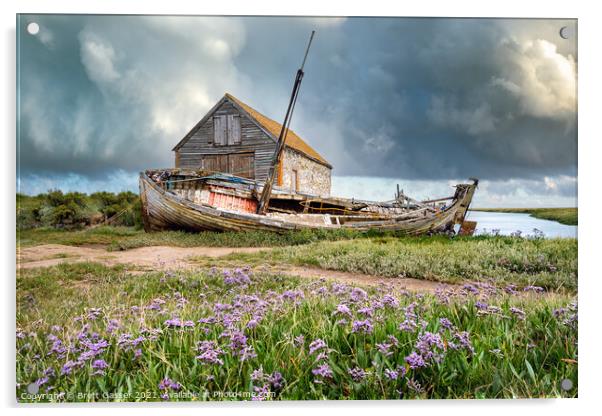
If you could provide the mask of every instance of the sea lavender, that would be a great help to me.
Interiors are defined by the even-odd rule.
[[[333,314],[337,314],[351,317],[351,311],[347,305],[343,304],[339,304]]]
[[[183,321],[179,318],[178,317],[174,317],[172,318],[167,320],[163,323],[169,328],[181,328],[194,327],[194,322],[190,320]]]
[[[450,330],[454,328],[454,326],[450,320],[444,317],[439,319],[439,322],[442,328],[446,329],[450,329]]]
[[[95,360],[92,364],[92,369],[97,370],[92,374],[95,375],[103,375],[106,373],[103,371],[109,367],[105,360],[101,359],[98,360]]]
[[[320,377],[322,378],[314,380],[315,383],[321,383],[322,381],[321,379],[331,379],[333,376],[332,370],[330,369],[329,365],[325,363],[312,370],[312,372],[316,377]]]
[[[349,375],[351,376],[352,380],[356,382],[360,382],[364,380],[367,375],[366,371],[363,369],[359,367],[355,367],[348,370]]]
[[[276,371],[269,376],[268,377],[268,382],[272,388],[272,389],[276,391],[281,390],[284,385],[286,382],[281,373]]]
[[[376,346],[379,352],[385,356],[386,358],[394,353],[391,350],[390,352],[391,344],[385,343],[377,343]]]
[[[544,287],[529,285],[525,287],[524,286],[523,291],[528,292],[540,293],[544,292]]]
[[[224,354],[224,350],[220,349],[215,341],[200,341],[197,346],[197,350],[200,354],[196,356],[196,359],[208,364],[217,364],[222,365],[223,361],[218,357]]]
[[[405,357],[405,361],[407,362],[411,369],[415,369],[423,367],[426,367],[427,364],[422,356],[415,352],[412,352],[411,354]]]
[[[440,335],[435,333],[427,332],[419,336],[416,344],[416,348],[424,360],[428,361],[432,360],[438,362],[442,357],[442,352],[445,347]]]
[[[366,299],[368,297],[367,292],[360,288],[356,287],[354,287],[350,293],[350,297],[351,301],[355,302],[359,302]]]
[[[367,319],[363,321],[359,320],[354,321],[352,325],[352,329],[351,332],[354,333],[363,333],[368,334],[372,333],[373,329],[373,324]]]
[[[327,344],[321,339],[317,339],[313,341],[312,341],[309,346],[309,353],[312,354],[318,350],[327,348]]]
[[[397,379],[399,375],[398,371],[389,369],[385,369],[384,372],[385,377],[391,380],[397,380]]]
[[[520,309],[515,307],[512,307],[508,310],[519,319],[522,320],[524,320],[526,315],[524,311]]]

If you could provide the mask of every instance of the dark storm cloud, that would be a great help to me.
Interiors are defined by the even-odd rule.
[[[317,30],[292,127],[334,164],[336,175],[362,175],[434,180],[474,176],[494,180],[511,178],[526,179],[576,174],[575,42],[560,39],[558,29],[574,21],[528,20],[252,18],[22,16],[20,34],[20,163],[22,175],[78,174],[91,179],[106,176],[115,170],[131,171],[174,164],[170,149],[227,90],[278,121],[282,118],[294,76],[311,28]],[[24,26],[33,19],[41,25],[40,35],[29,36]]]

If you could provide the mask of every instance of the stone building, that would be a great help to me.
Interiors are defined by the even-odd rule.
[[[226,93],[222,99],[201,119],[173,149],[175,153],[175,167],[202,169],[210,171],[224,172],[262,181],[266,179],[272,158],[281,129],[281,124],[265,116],[233,96]],[[315,150],[296,134],[293,130],[289,130],[285,142],[285,148],[277,170],[275,182],[276,186],[300,193],[313,195],[326,196],[330,195],[332,166]]]

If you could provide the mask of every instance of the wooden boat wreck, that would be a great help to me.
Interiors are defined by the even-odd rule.
[[[194,231],[245,231],[258,230],[281,232],[289,230],[318,229],[390,230],[409,234],[452,233],[474,230],[475,224],[464,220],[478,183],[475,178],[472,183],[457,184],[453,196],[427,201],[417,201],[398,191],[394,200],[379,202],[342,198],[313,196],[295,190],[274,186],[276,169],[280,164],[292,116],[303,76],[303,69],[313,37],[313,31],[302,64],[297,72],[290,100],[270,164],[267,178],[262,181],[205,169],[174,169],[148,170],[139,174],[140,193],[145,230],[150,231],[171,229]]]
[[[321,228],[325,229],[386,230],[398,231],[409,234],[450,233],[458,232],[463,223],[478,182],[458,184],[453,196],[427,201],[417,201],[400,193],[393,201],[377,202],[335,197],[323,198],[291,192],[287,189],[273,188],[266,213],[257,213],[260,196],[266,185],[257,181],[226,174],[179,169],[147,170],[140,174],[140,189],[144,226],[147,231],[165,230],[169,229],[195,231],[242,231],[259,230],[281,232],[288,230],[311,229]]]

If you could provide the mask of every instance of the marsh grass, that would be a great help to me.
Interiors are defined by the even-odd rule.
[[[388,237],[370,238],[351,241],[323,241],[300,246],[278,248],[270,251],[254,253],[236,253],[216,259],[196,258],[200,265],[230,265],[238,264],[267,265],[289,264],[388,277],[405,277],[449,283],[458,283],[469,280],[492,281],[499,285],[516,284],[541,286],[551,290],[574,292],[577,287],[577,239],[553,239],[486,236],[459,238],[434,237],[408,237],[400,238]]]
[[[392,232],[359,232],[352,230],[304,230],[285,232],[281,234],[260,231],[250,232],[226,232],[222,233],[210,232],[191,233],[182,231],[167,231],[147,233],[133,227],[107,226],[101,226],[79,230],[61,230],[53,228],[44,228],[17,230],[17,243],[22,246],[29,246],[43,244],[60,244],[77,246],[90,245],[106,246],[110,251],[125,250],[140,247],[164,245],[178,247],[194,247],[198,246],[219,247],[266,247],[300,245],[318,241],[332,241],[350,239],[370,238],[376,236],[395,236]]]
[[[472,285],[453,293],[440,293],[436,296],[399,293],[391,297],[387,288],[361,290],[320,280],[310,281],[270,274],[252,274],[247,271],[201,270],[197,272],[151,273],[134,276],[127,274],[127,267],[108,267],[90,262],[21,271],[17,279],[17,395],[20,401],[189,400],[194,393],[197,400],[240,400],[248,397],[286,400],[327,399],[465,398],[570,397],[577,396],[577,351],[576,308],[570,296],[510,295],[489,285]],[[445,343],[440,360],[422,368],[411,369],[404,358],[417,349],[417,339],[426,333],[438,334]],[[214,340],[222,364],[211,364],[198,358],[197,342]],[[366,333],[352,331],[352,321],[369,319],[374,329]],[[467,331],[470,348],[451,348],[455,335]],[[55,396],[33,396],[26,394],[29,383],[39,383],[41,393]],[[368,374],[361,381],[354,381],[348,370],[357,366]],[[567,392],[560,390],[560,381],[566,378],[575,382],[575,388]],[[310,354],[310,343],[319,338],[328,346]],[[417,322],[416,330],[401,330],[398,325],[408,319]],[[394,336],[398,345],[389,347],[390,354],[382,353],[376,344],[391,343]],[[327,364],[332,376],[314,375],[315,369]],[[243,344],[255,353],[243,361],[239,348]],[[335,313],[340,304],[348,305],[351,317]],[[175,316],[192,326],[169,327]],[[244,342],[237,346],[232,331],[244,334]],[[214,324],[200,324],[198,319],[216,317]],[[65,375],[60,372],[68,362],[76,363]],[[441,318],[448,319],[454,327],[445,330]],[[275,371],[281,374],[283,381],[274,383]],[[344,246],[331,249],[348,255]],[[133,347],[131,341],[141,335],[143,339]],[[492,312],[483,313],[483,301]],[[525,317],[512,310],[520,307]],[[252,372],[262,369],[264,377]]]

